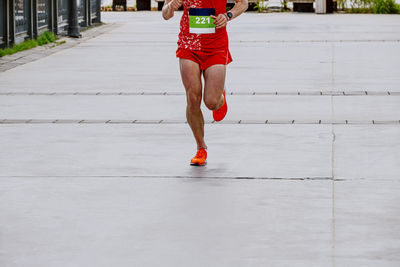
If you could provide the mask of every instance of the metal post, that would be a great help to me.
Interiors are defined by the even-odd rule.
[[[92,20],[91,13],[92,15],[91,8],[92,8],[91,5],[91,0],[87,0],[88,6],[88,26],[91,26],[92,24]]]
[[[55,34],[59,34],[58,25],[58,0],[53,0],[53,12],[52,10],[53,18],[53,22],[54,24],[53,23],[54,32]]]
[[[68,36],[76,38],[78,38],[80,37],[78,19],[78,15],[77,0],[70,0],[70,6],[69,19],[68,32]]]
[[[4,41],[6,47],[9,46],[9,1],[4,1],[3,9],[4,13],[3,16],[4,14],[3,23],[4,21],[3,28],[4,33],[3,37],[4,37],[3,41]]]
[[[90,0],[85,0],[85,12],[86,26],[89,27],[90,25]]]
[[[14,45],[16,36],[15,35],[16,30],[15,25],[15,1],[13,0],[9,0],[8,19],[9,17],[9,28],[8,26],[9,31],[8,46]]]
[[[88,21],[87,10],[88,4],[87,2],[89,1],[85,0],[80,0],[84,2],[83,7],[84,7],[82,13],[83,11],[83,27],[88,27]]]
[[[31,0],[30,4],[31,10],[30,14],[31,18],[30,32],[30,36],[32,39],[38,37],[38,11],[37,0]]]
[[[96,1],[97,5],[97,13],[96,22],[99,23],[101,22],[101,0],[98,0]]]
[[[48,30],[54,33],[55,33],[54,28],[54,17],[53,10],[54,6],[53,4],[53,0],[49,0],[48,13],[49,14],[48,17]]]

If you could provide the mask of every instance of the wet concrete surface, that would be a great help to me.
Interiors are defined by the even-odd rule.
[[[217,266],[377,266],[399,266],[400,236],[399,182],[400,170],[400,99],[399,16],[286,14],[263,14],[247,13],[229,26],[233,62],[228,68],[229,112],[226,123],[212,123],[211,113],[205,110],[207,143],[209,147],[208,165],[203,168],[191,168],[188,163],[196,148],[184,115],[185,102],[175,54],[179,15],[165,23],[157,12],[102,13],[110,30],[73,47],[0,73],[0,266]]]

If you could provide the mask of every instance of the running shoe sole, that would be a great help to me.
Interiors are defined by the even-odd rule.
[[[207,162],[203,163],[205,164],[194,163],[190,163],[191,166],[203,166],[207,165]]]

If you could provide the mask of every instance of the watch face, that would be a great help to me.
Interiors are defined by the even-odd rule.
[[[227,12],[227,16],[231,19],[233,15],[231,12]]]

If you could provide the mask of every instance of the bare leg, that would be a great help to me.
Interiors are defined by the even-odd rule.
[[[192,131],[197,144],[197,149],[207,148],[204,139],[204,120],[203,115],[201,110],[202,90],[201,72],[200,68],[198,64],[190,60],[184,59],[180,59],[180,69],[182,81],[186,91],[187,103],[186,115],[187,119]]]
[[[208,109],[213,110],[218,110],[222,106],[224,102],[224,98],[222,94],[225,85],[226,69],[226,65],[217,64],[219,65],[214,65],[208,68],[204,72],[204,78],[205,82],[204,91],[204,102]]]

